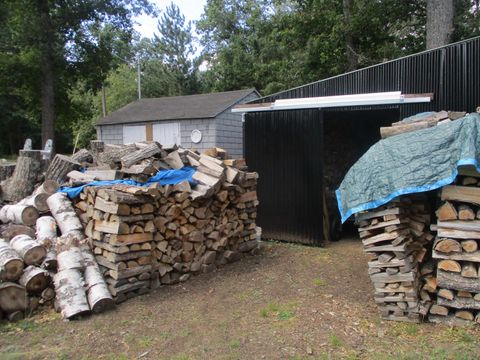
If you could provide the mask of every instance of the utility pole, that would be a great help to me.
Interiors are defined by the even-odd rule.
[[[101,93],[102,107],[102,112],[104,118],[107,114],[106,103],[106,94],[105,87],[102,83]]]
[[[137,60],[137,78],[138,94],[138,98],[140,101],[141,97],[141,77],[140,64],[140,60]]]

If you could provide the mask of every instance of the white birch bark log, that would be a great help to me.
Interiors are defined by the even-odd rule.
[[[46,251],[45,247],[27,235],[16,235],[10,242],[11,247],[16,251],[27,265],[39,265],[42,263],[46,256],[47,251]]]
[[[4,223],[9,223],[20,224],[29,226],[34,225],[39,215],[37,210],[33,206],[21,205],[4,205],[0,210],[0,220]]]
[[[19,256],[15,250],[6,242],[2,239],[0,242],[0,281],[16,281],[22,274],[24,266],[23,260]]]

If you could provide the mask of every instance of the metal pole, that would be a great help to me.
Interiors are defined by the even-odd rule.
[[[137,76],[138,94],[138,98],[140,101],[141,97],[141,77],[140,66],[140,62],[138,59],[137,64]]]

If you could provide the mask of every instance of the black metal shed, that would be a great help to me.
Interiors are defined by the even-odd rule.
[[[322,80],[265,97],[252,103],[266,103],[281,99],[299,98],[397,91],[404,93],[434,93],[434,99],[429,103],[339,108],[277,111],[271,112],[255,112],[245,114],[244,133],[244,153],[250,169],[259,172],[258,193],[259,198],[258,223],[262,228],[264,238],[316,245],[322,244],[326,224],[335,224],[338,214],[333,193],[350,167],[366,150],[380,138],[378,129],[402,118],[424,111],[448,110],[473,112],[480,103],[480,37],[467,40]]]

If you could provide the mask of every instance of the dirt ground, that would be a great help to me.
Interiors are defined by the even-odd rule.
[[[268,359],[480,359],[480,328],[458,328],[429,324],[410,324],[380,321],[372,296],[372,288],[367,276],[366,264],[359,240],[342,240],[324,249],[277,243],[265,243],[261,253],[225,267],[215,272],[198,276],[185,283],[161,288],[151,293],[119,305],[115,310],[78,321],[64,322],[52,310],[15,324],[0,325],[0,359]]]

